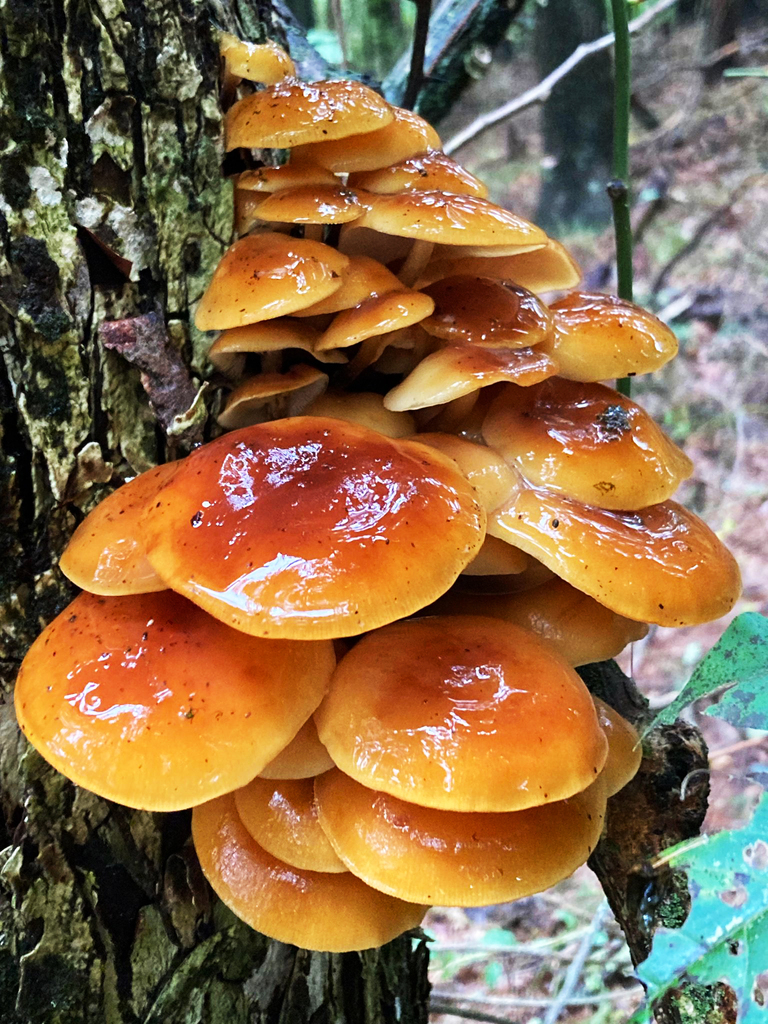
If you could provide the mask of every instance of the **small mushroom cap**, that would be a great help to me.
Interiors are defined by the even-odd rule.
[[[321,141],[294,149],[293,158],[300,160],[306,159],[336,172],[362,172],[373,171],[408,158],[425,154],[430,149],[440,148],[441,142],[434,128],[418,115],[409,110],[393,106],[393,119],[386,125],[365,133],[335,140]]]
[[[559,291],[576,286],[582,278],[581,270],[564,247],[553,239],[548,239],[545,245],[509,256],[460,256],[447,250],[439,249],[420,277],[417,286],[423,288],[442,278],[459,274],[480,276],[497,280],[506,280],[537,294],[554,291]]]
[[[573,380],[588,382],[655,372],[677,354],[678,344],[675,335],[661,320],[635,304],[614,296],[578,291],[559,299],[550,307],[555,319],[555,331],[545,347],[561,362],[561,375]]]
[[[273,780],[310,778],[323,773],[333,767],[333,761],[318,737],[314,719],[310,717],[289,743],[259,774],[260,778]]]
[[[569,665],[578,666],[614,658],[631,642],[642,639],[648,632],[648,625],[618,615],[561,579],[553,579],[535,588],[517,593],[485,595],[468,595],[452,590],[437,601],[431,608],[434,614],[474,614],[498,618],[530,630],[548,642]]]
[[[412,442],[392,439],[351,423],[314,417],[299,417],[243,429],[220,438],[194,451],[144,514],[143,528],[148,558],[169,585],[234,627],[263,637],[307,639],[356,635],[418,610],[446,591],[483,542],[485,516],[470,487],[449,459]]]
[[[536,346],[552,334],[554,328],[552,316],[546,306],[532,293],[518,286],[491,280],[479,276],[459,275],[442,279],[424,290],[435,302],[435,310],[422,324],[425,331],[454,345],[470,345],[509,348],[518,348]]]
[[[601,776],[589,787],[566,800],[507,813],[468,813],[425,808],[364,787],[336,769],[315,780],[321,824],[334,848],[351,872],[379,891],[408,900],[456,906],[479,906],[516,900],[544,890],[569,875],[588,858],[600,838],[606,805],[605,785]]]
[[[329,391],[315,400],[306,411],[307,415],[333,418],[358,424],[391,438],[405,438],[415,434],[416,426],[413,418],[409,413],[393,412],[384,407],[382,395],[370,393],[358,393],[339,391]]]
[[[397,194],[372,194],[367,198],[370,205],[365,214],[354,223],[353,229],[366,227],[381,232],[426,241],[457,245],[498,246],[544,244],[547,236],[539,228],[509,211],[479,197],[439,191],[410,190]]]
[[[482,348],[473,346],[448,346],[426,356],[405,379],[385,396],[384,403],[386,407],[395,411],[409,411],[447,403],[478,390],[502,382],[514,383],[524,387],[538,383],[557,373],[558,364],[550,357],[539,350],[528,348],[510,350]]]
[[[339,184],[339,180],[333,173],[322,167],[304,161],[300,163],[291,162],[278,166],[266,166],[244,171],[236,179],[236,189],[271,193],[304,185],[323,185],[334,186]]]
[[[330,295],[340,287],[342,272],[348,261],[347,257],[323,243],[302,239],[295,239],[283,234],[269,232],[240,238],[224,254],[196,311],[195,324],[199,330],[213,330],[237,327],[290,314]]]
[[[411,157],[393,165],[372,171],[352,173],[349,179],[350,186],[381,194],[393,194],[409,189],[446,191],[451,193],[475,195],[481,198],[487,198],[488,190],[485,184],[440,150],[431,150],[425,154]]]
[[[278,418],[300,415],[328,385],[329,376],[314,368],[301,364],[296,364],[285,373],[264,373],[247,379],[231,392],[222,413],[218,417],[218,424],[227,429],[236,429]]]
[[[338,312],[358,305],[367,299],[395,291],[402,291],[403,285],[389,269],[377,260],[362,254],[350,255],[348,265],[343,269],[341,287],[329,297],[299,312],[296,316],[305,317]]]
[[[496,538],[487,535],[479,552],[462,573],[462,577],[473,576],[490,576],[497,577],[524,573],[532,561],[524,552]],[[443,607],[438,604],[433,607],[436,613],[454,614],[451,606]],[[468,599],[464,612],[485,614],[478,608],[474,608]],[[457,592],[457,597],[463,598],[467,596]]]
[[[483,425],[483,435],[489,446],[501,454],[529,482],[587,503],[618,510],[643,508],[667,500],[694,469],[691,460],[672,442],[640,406],[611,388],[595,383],[578,383],[555,377],[531,388],[508,388],[493,403]]]
[[[633,725],[607,704],[593,695],[593,699],[601,726],[608,740],[608,757],[601,776],[605,779],[608,798],[618,792],[634,778],[641,764],[643,753],[640,738]]]
[[[334,186],[311,184],[282,189],[258,200],[253,214],[258,220],[301,224],[339,224],[357,220],[364,212],[365,208],[354,191],[339,184]],[[260,196],[258,192],[249,195]]]
[[[342,873],[348,870],[335,852],[319,823],[317,808],[314,798],[314,778],[272,781],[257,777],[234,794],[236,809],[243,825],[263,850],[290,866],[320,872]]]
[[[92,510],[75,531],[60,558],[59,568],[77,587],[95,594],[113,596],[148,593],[167,589],[167,585],[156,573],[147,559],[138,537],[138,521],[147,503],[178,468],[179,463],[168,463],[141,474],[115,490]]]
[[[217,369],[230,376],[239,376],[245,365],[245,354],[252,353],[280,352],[290,349],[306,351],[319,361],[326,363],[346,363],[346,357],[337,352],[317,353],[314,347],[321,333],[313,326],[304,321],[287,318],[280,318],[223,331],[208,351],[208,358]]]
[[[222,36],[220,48],[230,74],[258,83],[269,85],[279,82],[287,75],[295,75],[296,68],[290,57],[282,48],[272,41],[260,44],[256,44],[243,41],[231,34],[226,33]]]
[[[478,616],[438,616],[395,623],[365,637],[339,662],[329,692],[315,717],[319,735],[337,766],[362,784],[424,806],[461,811],[511,811],[564,799],[589,786],[603,766],[608,748],[587,689],[573,670],[538,637],[513,625]]]
[[[585,505],[549,491],[521,487],[511,501],[489,519],[488,532],[523,549],[572,585],[619,614],[635,620],[673,627],[699,624],[719,618],[731,609],[741,592],[740,572],[734,558],[702,520],[676,502],[668,501],[634,512],[612,511]]]
[[[310,84],[293,78],[286,78],[276,84],[239,100],[226,114],[225,125],[228,151],[237,148],[290,148],[306,143],[335,139],[371,131],[384,126],[394,119],[394,112],[388,103],[373,90],[359,82],[347,80],[325,81]]]
[[[335,659],[330,642],[292,643],[261,640],[230,629],[173,593],[106,598],[83,593],[41,634],[24,659],[15,690],[17,717],[26,737],[53,766],[77,784],[101,796],[135,808],[163,811],[187,808],[244,785],[259,772],[284,748],[319,702],[327,688]]]
[[[345,952],[380,946],[421,923],[427,907],[398,900],[377,892],[350,873],[313,872],[288,866],[263,850],[250,835],[237,814],[234,796],[230,794],[195,809],[192,822],[193,841],[204,874],[220,898],[242,921],[271,938],[308,949],[331,952]]]
[[[318,341],[317,350],[322,351],[349,347],[368,338],[386,334],[419,322],[430,315],[434,307],[433,300],[421,292],[404,289],[393,291],[365,300],[353,308],[342,311],[337,315]]]
[[[475,491],[478,501],[487,511],[491,511],[507,501],[511,497],[517,486],[517,477],[497,453],[488,448],[447,433],[428,432],[415,435],[412,439],[439,451],[455,461],[461,471]]]

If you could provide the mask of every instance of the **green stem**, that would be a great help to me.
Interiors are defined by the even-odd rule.
[[[631,301],[633,297],[632,234],[630,216],[629,169],[629,128],[631,81],[631,59],[628,21],[627,0],[611,0],[615,40],[614,55],[614,115],[612,180],[606,188],[612,204],[616,245],[618,281],[618,293],[620,297]],[[630,378],[624,378],[617,381],[617,389],[624,395],[630,395]]]

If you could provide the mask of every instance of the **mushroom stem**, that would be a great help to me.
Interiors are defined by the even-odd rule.
[[[304,238],[313,241],[323,241],[324,229],[324,224],[306,224],[304,228]]]
[[[435,243],[416,239],[398,275],[401,282],[408,287],[412,287],[414,283],[421,274],[429,261]]]

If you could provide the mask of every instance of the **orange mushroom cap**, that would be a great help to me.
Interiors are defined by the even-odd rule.
[[[222,412],[218,417],[218,424],[227,429],[236,429],[272,420],[277,417],[288,417],[302,414],[306,409],[328,386],[329,376],[314,368],[301,364],[295,364],[285,373],[263,373],[249,378],[236,387],[229,396]]]
[[[319,739],[313,717],[309,718],[289,743],[259,774],[260,778],[274,780],[310,778],[323,773],[333,767],[333,761]]]
[[[401,933],[419,925],[427,907],[398,900],[373,890],[349,872],[339,874],[292,868],[266,853],[250,835],[237,814],[234,796],[230,794],[195,809],[192,822],[194,844],[204,874],[222,901],[243,921],[272,938],[305,948],[330,952],[345,952],[384,945]]]
[[[287,75],[294,75],[296,70],[293,62],[288,54],[277,44],[271,41],[258,44],[243,41],[231,34],[225,33],[221,40],[220,48],[230,74],[255,82],[269,85],[280,81]]]
[[[244,171],[236,179],[236,190],[242,190],[272,193],[287,188],[294,188],[301,185],[337,185],[340,181],[333,173],[322,167],[304,161],[300,163],[290,162],[277,166],[265,166]]]
[[[482,445],[476,444],[448,433],[432,432],[424,432],[413,436],[412,440],[419,442],[437,450],[455,461],[462,473],[475,490],[478,500],[487,511],[491,511],[508,500],[516,489],[517,483],[516,475],[496,452]]]
[[[431,150],[425,154],[411,157],[393,165],[372,171],[352,173],[349,178],[350,186],[381,194],[398,193],[407,189],[447,191],[453,193],[474,195],[483,198],[487,198],[488,190],[485,184],[440,150]]]
[[[666,500],[693,471],[692,462],[663,432],[640,406],[611,388],[595,383],[578,383],[555,377],[529,388],[507,388],[492,405],[482,427],[485,441],[513,465],[528,482],[609,509],[639,509]]]
[[[469,577],[491,577],[516,576],[525,572],[533,560],[519,549],[496,538],[486,535],[483,545],[471,563],[463,571],[460,580]],[[438,603],[433,607],[437,613],[453,614],[454,610],[451,606],[441,607]],[[476,613],[480,610],[468,605],[463,612]],[[457,592],[457,597],[465,597],[464,593]]]
[[[338,664],[330,690],[315,717],[319,735],[338,768],[365,785],[420,805],[459,811],[511,811],[567,798],[592,783],[603,766],[608,748],[588,691],[574,671],[538,637],[513,625],[477,616],[439,616],[394,623],[363,638]]]
[[[678,344],[674,334],[661,320],[639,306],[624,299],[603,294],[577,291],[560,299],[550,306],[555,322],[555,331],[545,346],[561,363],[561,376],[585,382],[650,373],[660,368],[677,354]]]
[[[552,579],[533,589],[505,594],[472,595],[452,590],[437,601],[430,609],[434,614],[474,614],[498,618],[530,630],[548,642],[569,665],[578,666],[616,657],[630,643],[643,638],[648,632],[648,625],[618,615],[561,579]]]
[[[438,249],[420,277],[416,287],[423,288],[442,278],[458,275],[475,275],[496,280],[506,280],[537,294],[571,288],[578,284],[581,278],[581,270],[564,247],[553,239],[547,239],[546,244],[527,251],[505,256],[486,254],[482,256],[461,256],[449,250]]]
[[[518,546],[551,568],[555,573],[608,608],[628,618],[668,626],[687,626],[715,620],[730,610],[741,592],[740,574],[734,558],[701,519],[672,500],[634,512],[611,511],[586,505],[551,492],[521,486],[512,500],[489,518],[488,533]]]
[[[263,850],[289,865],[313,871],[340,873],[348,870],[335,853],[319,823],[317,808],[314,798],[314,778],[273,781],[257,778],[234,793],[236,809],[242,823]]]
[[[460,344],[486,346],[497,348],[518,348],[536,346],[554,332],[553,318],[546,306],[532,293],[520,287],[491,280],[479,276],[459,275],[445,278],[423,290],[436,301],[434,312],[421,324],[427,332],[454,345]]]
[[[382,396],[373,393],[359,392],[329,391],[315,400],[306,411],[307,415],[333,418],[358,424],[393,438],[405,438],[415,434],[416,426],[413,418],[409,413],[393,412],[384,407]]]
[[[368,299],[394,291],[401,291],[404,287],[397,277],[383,264],[367,255],[358,254],[349,256],[349,263],[341,273],[342,280],[341,287],[329,297],[299,312],[296,316],[305,317],[337,312],[354,307]]]
[[[237,327],[290,314],[332,294],[341,286],[341,273],[348,263],[347,257],[322,243],[270,232],[238,239],[224,254],[202,299],[196,309],[195,324],[199,330],[211,330]]]
[[[354,191],[337,183],[333,186],[309,184],[282,189],[263,196],[259,193],[249,193],[257,198],[252,214],[257,220],[303,224],[334,224],[354,221],[364,213],[365,208]]]
[[[347,80],[325,81],[314,83],[303,82],[293,78],[285,78],[280,82],[240,100],[231,107],[225,118],[227,150],[238,148],[288,148],[311,142],[335,139],[371,131],[384,126],[394,119],[394,112],[388,103],[373,90],[359,82]]]
[[[600,836],[606,807],[605,784],[601,776],[584,790],[565,800],[507,813],[458,812],[426,808],[362,786],[336,769],[318,778],[315,783],[320,822],[334,849],[350,871],[377,890],[406,900],[457,906],[478,906],[515,900],[539,892],[562,880],[588,859]]]
[[[316,349],[320,352],[349,347],[362,341],[398,330],[419,322],[431,313],[434,307],[433,299],[420,292],[400,287],[400,291],[392,291],[367,299],[351,309],[344,310],[337,315],[319,339]]]
[[[138,539],[138,522],[146,504],[178,468],[179,463],[168,463],[141,474],[115,490],[92,510],[75,531],[59,560],[59,569],[77,586],[94,594],[116,596],[154,592],[167,589],[167,585],[158,576],[147,559],[142,545]]]
[[[193,452],[145,513],[143,529],[148,558],[168,584],[225,622],[254,635],[306,639],[356,635],[419,609],[445,591],[480,547],[484,534],[484,513],[452,461],[413,442],[391,439],[363,427],[331,419],[299,417],[247,428],[228,434]]]
[[[330,642],[295,643],[261,640],[230,629],[173,593],[106,598],[83,593],[41,634],[24,659],[15,688],[16,715],[27,738],[52,765],[76,783],[104,797],[140,809],[163,811],[187,808],[246,784],[282,750],[317,706],[328,685],[335,660]]]
[[[208,358],[215,367],[229,376],[240,376],[245,366],[245,356],[250,353],[268,353],[296,349],[307,352],[319,361],[326,363],[346,363],[346,357],[338,352],[316,353],[315,346],[320,334],[318,330],[304,321],[288,318],[279,318],[223,331],[208,351]]]
[[[634,778],[641,764],[643,753],[640,738],[633,725],[625,719],[609,705],[593,695],[593,699],[601,726],[608,740],[608,757],[601,776],[605,779],[608,798],[618,792]]]
[[[302,160],[306,159],[336,172],[358,172],[373,171],[408,158],[421,155],[441,145],[440,138],[434,128],[420,116],[407,109],[392,107],[393,119],[385,125],[374,130],[340,139],[320,141],[296,148],[293,153],[294,159]]]

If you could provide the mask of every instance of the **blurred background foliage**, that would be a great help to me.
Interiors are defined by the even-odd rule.
[[[695,460],[695,475],[681,490],[680,499],[701,514],[735,552],[744,576],[744,595],[734,612],[768,612],[768,82],[768,0],[649,0],[630,4],[630,19],[659,10],[633,38],[632,117],[630,135],[636,300],[668,321],[681,340],[680,356],[660,373],[634,381],[633,397],[645,405]],[[643,998],[625,946],[592,875],[586,868],[552,891],[511,905],[474,910],[434,909],[426,921],[433,939],[434,1021],[625,1022]],[[577,65],[541,103],[532,103],[458,147],[452,155],[489,184],[492,200],[538,222],[568,245],[583,267],[585,288],[615,292],[614,245],[605,185],[610,175],[612,136],[612,50],[607,47]],[[610,0],[434,0],[425,85],[417,108],[435,122],[446,145],[479,118],[533,89],[580,46],[611,31]],[[310,42],[335,67],[380,83],[395,99],[407,73],[416,13],[414,0],[291,0],[289,5],[308,30]],[[766,731],[740,728],[704,713],[713,702],[707,697],[682,713],[703,730],[710,748],[712,796],[705,832],[743,826],[768,784],[768,743]],[[655,709],[669,705],[728,623],[677,630],[655,629],[621,658]],[[430,49],[451,48],[458,22],[487,18],[488,31],[460,36],[459,52],[430,72]],[[460,98],[446,78],[456,75],[457,59],[462,73]],[[768,963],[760,982],[768,1006]]]

